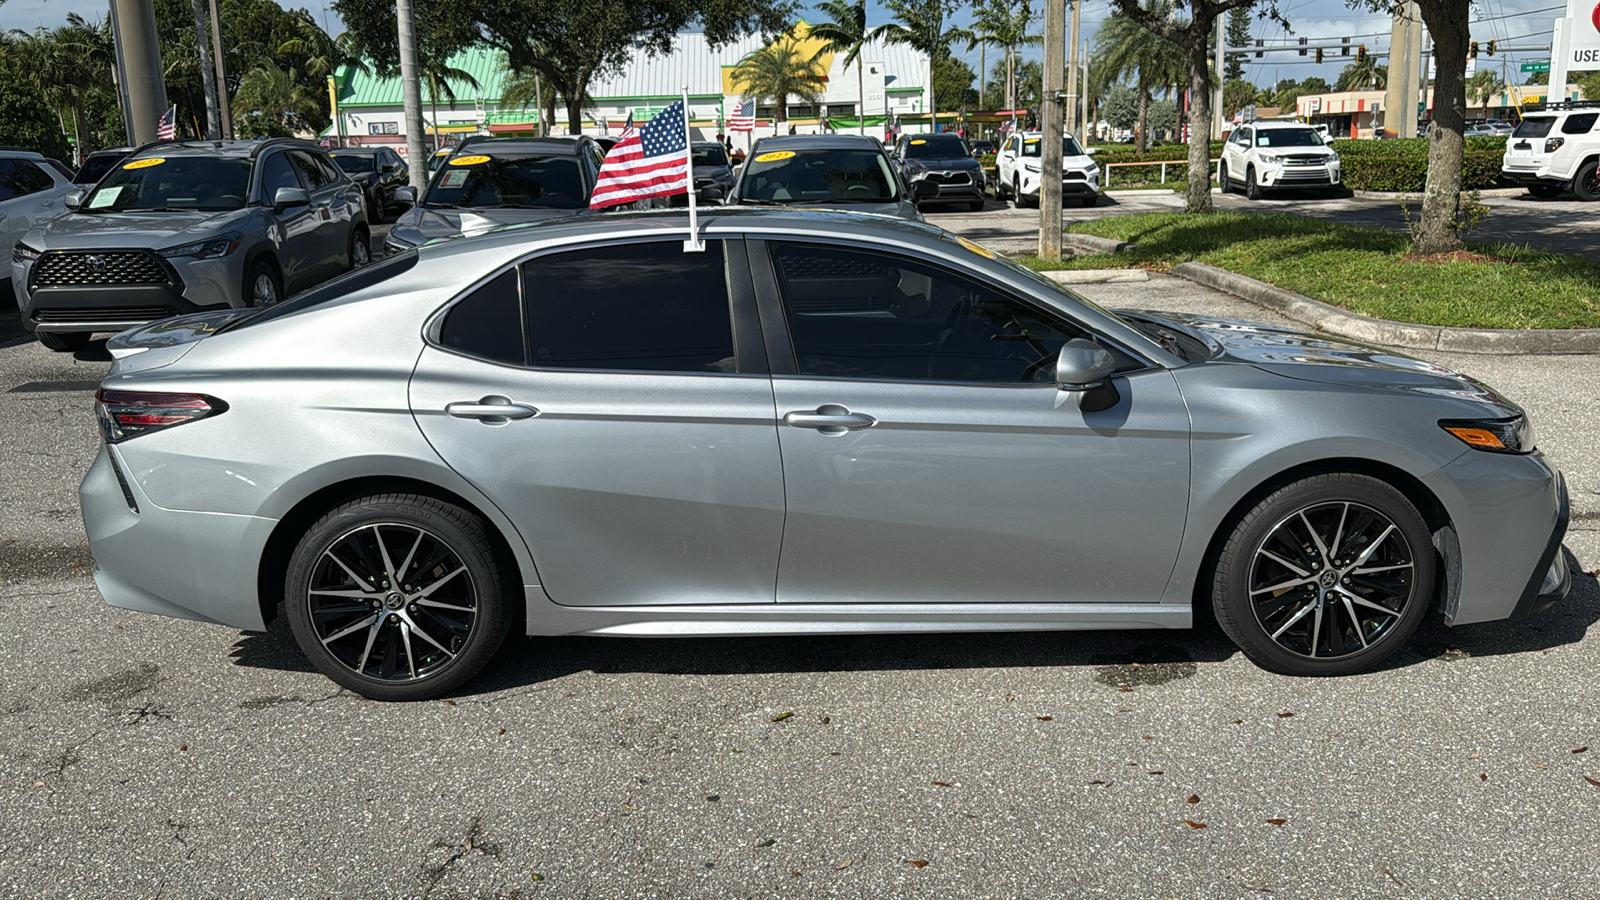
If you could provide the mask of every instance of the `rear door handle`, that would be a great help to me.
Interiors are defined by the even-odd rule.
[[[785,424],[796,427],[816,429],[824,435],[842,435],[851,429],[871,427],[878,422],[874,417],[861,413],[852,412],[846,407],[836,404],[825,404],[812,411],[795,411],[785,414],[784,419]]]
[[[459,418],[477,419],[485,424],[502,425],[514,419],[524,419],[537,416],[540,412],[537,408],[523,404],[515,403],[505,396],[491,395],[476,401],[465,401],[450,403],[444,408],[447,414]]]

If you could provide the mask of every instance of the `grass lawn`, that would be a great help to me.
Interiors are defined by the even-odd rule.
[[[1132,253],[1085,256],[1054,264],[1030,257],[1018,261],[1038,269],[1140,267],[1162,272],[1185,261],[1198,261],[1239,273],[1358,313],[1398,321],[1445,326],[1555,329],[1600,327],[1600,261],[1528,250],[1508,245],[1471,244],[1465,258],[1426,261],[1406,258],[1411,244],[1404,235],[1376,228],[1347,225],[1285,214],[1218,213],[1205,217],[1159,213],[1104,218],[1072,225],[1067,230],[1138,244]]]

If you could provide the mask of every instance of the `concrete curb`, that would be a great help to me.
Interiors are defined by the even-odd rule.
[[[1357,314],[1229,271],[1196,262],[1187,262],[1172,268],[1172,274],[1274,310],[1295,321],[1334,336],[1407,349],[1463,353],[1508,355],[1531,354],[1579,354],[1600,353],[1600,329],[1540,330],[1463,328],[1402,323]]]
[[[1122,253],[1133,249],[1136,245],[1129,243],[1090,235],[1067,232],[1063,234],[1063,245],[1095,253]]]
[[[1141,269],[1099,269],[1095,270],[1068,270],[1046,271],[1039,273],[1058,283],[1067,284],[1130,283],[1149,281],[1148,271]]]
[[[1353,197],[1357,199],[1405,201],[1424,201],[1426,194],[1419,192],[1391,192],[1356,190],[1352,190]],[[1521,196],[1527,194],[1526,188],[1503,188],[1478,191],[1481,198],[1505,198]],[[1463,191],[1463,196],[1471,192]]]

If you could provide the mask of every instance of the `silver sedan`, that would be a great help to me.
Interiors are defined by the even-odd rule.
[[[703,211],[703,251],[685,245],[686,216],[672,212],[582,217],[443,242],[403,253],[273,307],[174,318],[119,335],[96,408],[106,440],[81,489],[99,588],[110,605],[260,631],[281,609],[311,662],[338,683],[375,699],[417,699],[452,690],[477,673],[509,633],[647,636],[1154,628],[1186,628],[1204,603],[1251,660],[1278,673],[1337,676],[1370,667],[1396,651],[1431,613],[1454,625],[1525,616],[1566,596],[1571,583],[1561,546],[1568,513],[1563,478],[1537,451],[1523,410],[1481,383],[1436,365],[1370,348],[1243,322],[1104,310],[976,244],[923,225],[879,217],[776,209]]]

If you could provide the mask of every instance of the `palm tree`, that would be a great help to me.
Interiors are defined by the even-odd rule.
[[[1371,89],[1380,90],[1387,87],[1387,66],[1378,65],[1374,56],[1369,55],[1365,61],[1356,61],[1345,66],[1338,77],[1335,87],[1339,92]]]
[[[285,135],[308,128],[308,123],[320,117],[323,102],[321,93],[300,83],[298,73],[292,68],[286,69],[264,64],[255,67],[243,76],[233,99],[232,111],[236,124],[245,126],[241,132],[258,136]]]
[[[1150,88],[1186,84],[1188,77],[1188,62],[1182,49],[1120,13],[1115,13],[1102,23],[1095,36],[1096,53],[1091,68],[1102,85],[1119,82],[1130,77],[1134,78],[1138,99],[1137,148],[1142,151],[1148,148]],[[1147,9],[1160,18],[1173,18],[1173,0],[1148,0]]]
[[[499,101],[502,108],[526,108],[531,104],[539,111],[540,136],[548,136],[550,123],[556,120],[556,93],[546,84],[537,70],[530,70],[519,73],[508,66]],[[585,107],[595,105],[592,96],[585,92],[582,99]]]
[[[797,39],[792,35],[785,35],[777,41],[745,56],[731,75],[733,84],[743,97],[759,100],[772,97],[777,108],[775,124],[786,121],[788,98],[793,96],[809,104],[820,103],[826,86],[826,74],[814,57],[809,59],[800,49]]]
[[[1501,92],[1505,88],[1505,83],[1498,72],[1485,68],[1476,72],[1466,83],[1466,96],[1468,100],[1476,100],[1478,104],[1483,107],[1487,116],[1487,105],[1490,99]]]
[[[954,0],[885,0],[884,6],[894,20],[871,31],[871,39],[907,46],[928,56],[928,110],[932,116],[933,130],[937,130],[937,111],[933,73],[935,61],[948,52],[952,42],[963,35],[960,29],[946,27],[946,16],[955,10]]]
[[[451,66],[448,59],[441,59],[436,55],[425,51],[419,47],[418,62],[420,73],[427,85],[435,138],[435,150],[440,144],[439,120],[437,106],[442,93],[451,109],[455,108],[457,97],[452,82],[457,82],[476,89],[482,86],[473,75],[463,69]]]
[[[1014,6],[1011,0],[988,0],[974,9],[973,29],[959,31],[959,36],[967,41],[967,50],[996,46],[1004,52],[1006,79],[1005,99],[1008,109],[1016,109],[1016,65],[1018,48],[1025,46],[1043,46],[1043,35],[1033,33],[1032,23],[1036,17],[1031,8],[1030,0],[1023,0]],[[984,64],[984,58],[980,55],[980,69]]]
[[[829,20],[811,27],[809,36],[826,42],[817,55],[828,52],[844,54],[843,66],[855,64],[858,76],[858,123],[861,134],[865,135],[865,99],[862,51],[869,38],[865,0],[857,0],[853,3],[843,0],[823,0],[816,7],[819,11],[828,16]]]
[[[57,113],[65,133],[65,113],[72,113],[74,141],[82,154],[87,130],[84,106],[92,93],[110,80],[109,69],[101,52],[98,30],[76,15],[69,15],[69,24],[52,29],[39,28],[30,34],[15,30],[14,52],[21,58],[28,79]]]

